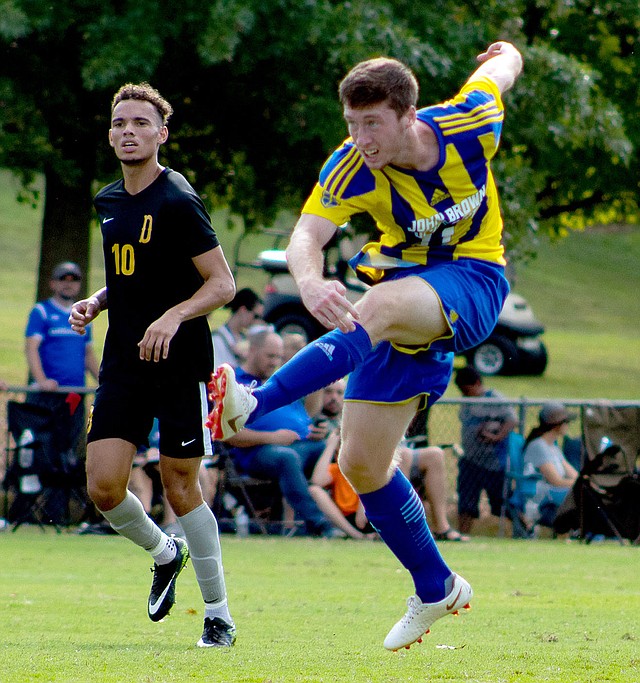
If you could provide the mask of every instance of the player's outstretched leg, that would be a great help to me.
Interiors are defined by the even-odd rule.
[[[197,644],[198,647],[206,648],[207,647],[232,647],[236,640],[236,631],[235,626],[218,617],[211,618],[205,617],[203,634]]]
[[[453,574],[452,590],[441,601],[433,603],[423,603],[417,595],[411,596],[407,601],[407,612],[394,626],[390,631],[384,641],[384,647],[393,651],[403,648],[409,649],[410,645],[416,642],[422,642],[422,636],[429,632],[431,625],[438,619],[449,614],[457,616],[460,609],[470,609],[470,601],[473,595],[472,589],[468,582],[459,575]]]
[[[176,546],[176,556],[170,563],[161,565],[154,563],[152,584],[148,602],[148,616],[153,621],[159,621],[167,615],[175,602],[175,587],[178,576],[187,563],[189,556],[189,551],[185,540],[175,537],[174,541]]]
[[[373,348],[368,333],[361,325],[356,323],[356,329],[348,334],[335,329],[309,344],[278,370],[262,385],[255,390],[255,395],[247,388],[237,382],[232,368],[224,363],[216,370],[209,385],[210,396],[215,405],[206,423],[215,439],[224,440],[236,433],[245,425],[250,417],[255,418],[292,402],[324,387],[352,372],[364,359]]]
[[[244,425],[257,404],[257,400],[252,396],[251,389],[237,382],[233,368],[227,364],[222,364],[212,376],[208,387],[214,407],[207,419],[205,424],[211,430],[213,438],[219,440],[224,440],[229,438],[239,431]]]

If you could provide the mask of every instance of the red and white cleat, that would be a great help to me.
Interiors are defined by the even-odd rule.
[[[205,423],[212,433],[213,439],[224,440],[229,438],[240,431],[257,405],[257,399],[252,395],[251,388],[237,382],[233,368],[227,364],[222,364],[212,376],[208,387],[214,406]]]

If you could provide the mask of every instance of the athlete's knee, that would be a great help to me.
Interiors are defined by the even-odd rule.
[[[92,501],[100,511],[107,511],[112,509],[125,499],[126,493],[126,485],[116,480],[100,477],[94,475],[87,478],[87,493]]]
[[[341,471],[345,477],[357,491],[361,491],[363,487],[366,488],[371,478],[372,472],[371,464],[363,451],[343,450],[339,453],[338,464]]]
[[[382,340],[387,339],[389,330],[394,321],[393,316],[392,306],[384,286],[379,285],[367,291],[364,296],[356,305],[359,316],[359,323],[365,330],[369,336],[373,345]]]

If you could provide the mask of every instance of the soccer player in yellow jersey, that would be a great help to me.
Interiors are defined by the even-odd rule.
[[[417,110],[418,88],[414,74],[402,63],[385,57],[358,63],[340,83],[339,93],[350,138],[329,158],[293,232],[286,254],[306,307],[330,331],[306,347],[253,393],[238,385],[230,367],[222,365],[209,386],[216,405],[208,420],[215,437],[225,439],[255,418],[347,375],[339,466],[361,498],[368,519],[413,578],[415,589],[406,612],[383,641],[386,649],[397,650],[420,640],[436,619],[468,606],[473,593],[468,582],[447,567],[428,528],[421,502],[403,474],[391,464],[394,451],[416,412],[433,403],[444,393],[451,374],[454,354],[481,342],[493,329],[508,291],[501,240],[502,222],[490,161],[498,147],[503,118],[502,94],[511,87],[522,69],[522,56],[510,42],[496,42],[478,57],[480,64],[453,100]],[[324,278],[322,250],[340,225],[361,211],[372,215],[380,232],[379,241],[367,244],[351,261],[359,276],[374,285],[354,307],[347,299],[342,283]]]

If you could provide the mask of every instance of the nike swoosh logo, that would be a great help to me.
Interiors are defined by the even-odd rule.
[[[195,442],[196,440],[195,438],[188,441],[182,441],[180,445],[184,447],[190,444]]]
[[[172,583],[176,576],[175,572],[164,590],[161,594],[158,599],[155,603],[149,602],[149,612],[151,615],[155,615],[162,604],[167,594],[171,587]]]
[[[103,220],[103,224],[107,223],[115,219],[113,218],[115,217],[112,217],[108,218],[104,218]]]
[[[237,433],[238,429],[236,422],[239,419],[244,416],[240,414],[228,420],[228,423],[232,430]]]
[[[462,591],[462,587],[461,587],[453,601],[450,603],[445,605],[445,609],[448,611],[452,609],[454,607],[460,596]]]

